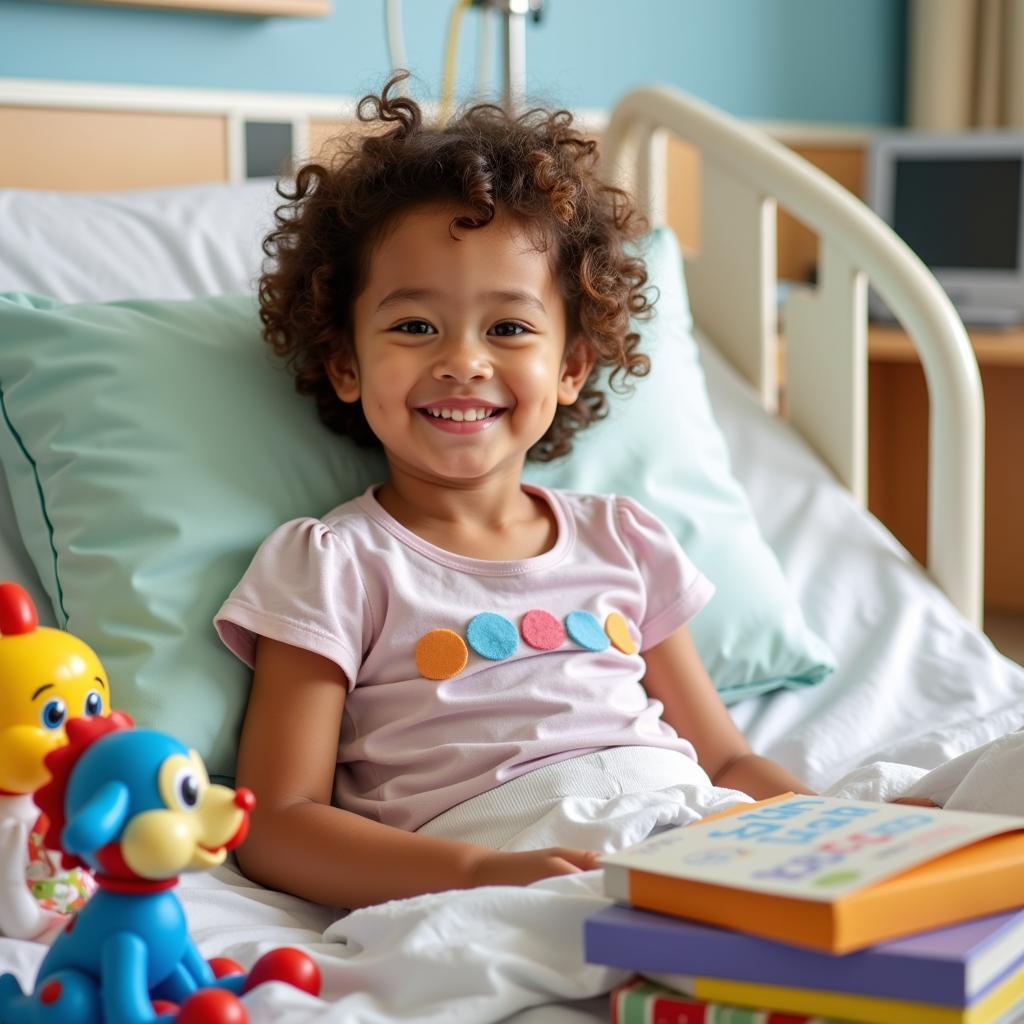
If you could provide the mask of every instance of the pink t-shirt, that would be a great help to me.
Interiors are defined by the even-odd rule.
[[[641,684],[645,666],[639,652],[660,643],[705,606],[714,591],[661,522],[633,499],[522,487],[549,502],[558,523],[555,546],[537,557],[510,562],[468,558],[437,547],[403,527],[375,500],[375,486],[319,519],[303,517],[280,526],[261,546],[247,572],[214,618],[221,638],[240,659],[252,666],[256,636],[266,636],[319,654],[337,663],[349,680],[336,770],[335,801],[342,808],[411,831],[453,806],[527,772],[572,756],[627,744],[668,748],[696,757],[692,746],[659,717],[664,705],[648,697]],[[419,640],[438,628],[446,631],[448,658],[420,663],[430,676],[455,667],[449,650],[467,642],[468,661],[458,674],[437,680],[421,673],[416,656]],[[610,643],[605,627],[610,613],[621,615],[634,642]],[[558,645],[558,628],[554,622],[571,627]]]

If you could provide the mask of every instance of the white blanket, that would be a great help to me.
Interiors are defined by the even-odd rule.
[[[419,896],[356,911],[331,924],[314,949],[324,975],[324,996],[332,1002],[319,1004],[281,988],[254,992],[247,1000],[256,1020],[285,1024],[302,1021],[357,1021],[361,1024],[413,1020],[427,1024],[500,1021],[523,1009],[564,1000],[579,1000],[603,995],[630,973],[584,964],[582,953],[583,920],[609,902],[603,894],[600,870],[549,879],[527,887],[498,886]],[[521,849],[567,845],[610,852],[639,841],[656,830],[691,822],[746,798],[741,794],[700,784],[685,784],[645,793],[624,794],[607,799],[568,797],[516,835],[509,848]],[[234,945],[229,954],[248,964],[266,948],[259,941]]]
[[[342,1021],[364,1024],[414,1020],[426,1024],[481,1024],[503,1020],[518,1012],[566,1000],[596,1000],[628,976],[628,972],[584,964],[582,952],[583,921],[606,903],[599,870],[552,878],[527,887],[491,887],[427,895],[359,910],[332,922],[333,911],[257,887],[227,865],[212,874],[186,877],[180,890],[194,937],[205,956],[227,955],[247,964],[275,945],[299,944],[317,958],[324,976],[323,998],[315,999],[280,985],[264,986],[245,997],[254,1024]],[[609,851],[629,845],[665,827],[686,823],[745,798],[740,794],[701,785],[679,785],[652,792],[625,795],[606,800],[568,798],[558,813],[549,812],[514,841],[517,849],[562,844]],[[1023,813],[1024,799],[1008,780],[1019,779],[1024,763],[1024,733],[1013,733],[930,771],[886,761],[855,770],[830,789],[833,794],[862,799],[885,799],[908,792],[965,809]],[[45,949],[35,944],[0,939],[0,958],[27,986]],[[551,1018],[523,1016],[518,1021]]]

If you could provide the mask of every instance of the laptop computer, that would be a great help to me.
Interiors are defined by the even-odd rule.
[[[938,278],[967,326],[1006,328],[1024,324],[1024,133],[968,133],[949,136],[902,132],[877,136],[869,146],[867,166],[867,200],[872,209],[899,234]],[[873,288],[869,295],[869,309],[874,319],[893,320],[892,313]]]

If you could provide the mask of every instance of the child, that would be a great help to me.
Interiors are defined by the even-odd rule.
[[[631,499],[555,492],[520,483],[525,458],[548,460],[569,452],[573,435],[606,413],[596,370],[609,366],[623,380],[649,372],[628,317],[650,315],[644,263],[624,247],[643,230],[629,197],[596,179],[596,145],[574,130],[566,111],[511,117],[492,105],[477,105],[444,128],[425,127],[415,101],[392,95],[401,75],[359,105],[359,119],[388,130],[358,137],[335,166],[304,166],[264,248],[276,261],[259,282],[264,336],[295,370],[298,390],[315,398],[321,419],[338,433],[383,450],[389,477],[324,516],[285,523],[267,539],[215,620],[223,640],[255,670],[238,758],[238,781],[259,796],[248,839],[238,852],[243,871],[259,882],[326,904],[354,908],[415,894],[490,884],[519,884],[596,867],[596,852],[564,847],[511,851],[515,836],[556,795],[595,798],[683,782],[762,795],[806,788],[779,765],[753,754],[718,697],[685,627],[714,591],[660,522]]]

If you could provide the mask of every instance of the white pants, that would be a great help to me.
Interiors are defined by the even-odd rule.
[[[714,787],[704,770],[691,758],[680,752],[657,747],[625,746],[565,759],[532,771],[455,806],[420,827],[420,833],[511,851],[566,846],[608,853],[634,843],[663,828],[686,824],[751,798],[738,791]]]

